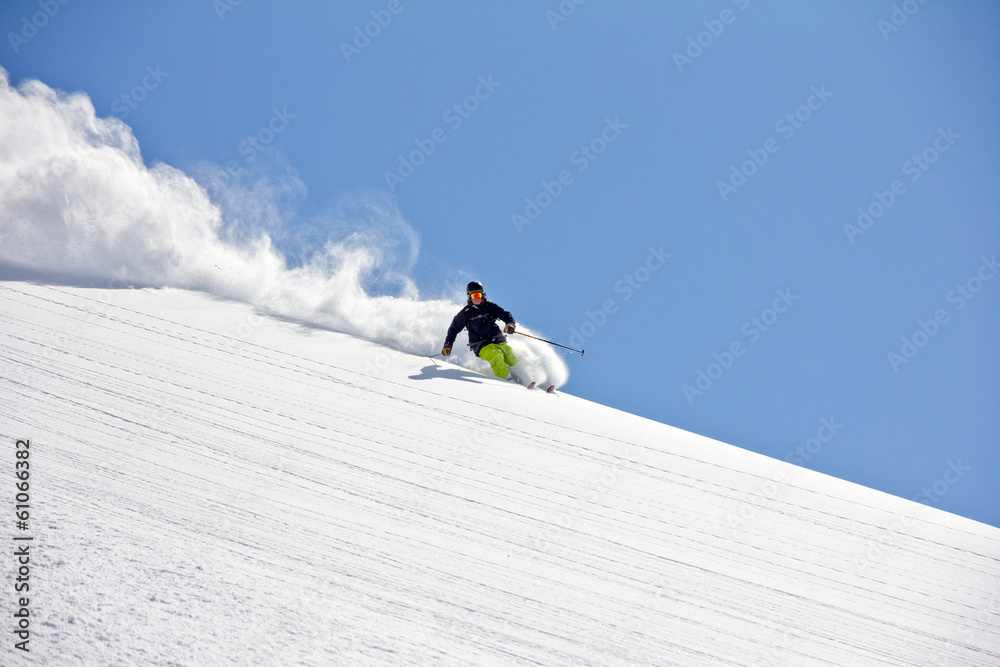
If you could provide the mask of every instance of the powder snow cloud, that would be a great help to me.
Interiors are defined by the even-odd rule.
[[[33,79],[12,88],[7,72],[0,68],[0,264],[81,280],[105,279],[137,285],[198,290],[253,304],[265,312],[303,320],[419,355],[439,351],[449,322],[462,303],[451,299],[423,299],[409,274],[419,255],[420,238],[385,191],[373,190],[347,195],[314,219],[296,225],[293,239],[286,230],[295,216],[287,202],[303,196],[306,188],[294,176],[205,187],[217,165],[200,165],[198,179],[162,162],[147,167],[131,129],[118,118],[100,118],[86,93],[63,93]],[[536,374],[562,384],[569,373],[561,358],[546,346],[518,337],[517,349]],[[463,349],[456,348],[455,360],[470,367],[482,364]],[[378,296],[371,293],[373,283],[382,287]]]

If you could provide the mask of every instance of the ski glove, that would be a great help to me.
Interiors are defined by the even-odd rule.
[[[510,323],[505,325],[504,332],[506,334],[514,334],[515,330],[515,325],[514,323]]]
[[[450,356],[452,350],[451,346],[445,345],[442,350],[442,354],[447,357],[448,356]]]

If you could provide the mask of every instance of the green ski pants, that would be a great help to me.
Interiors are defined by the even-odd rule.
[[[489,363],[495,375],[499,378],[506,378],[509,374],[509,367],[517,364],[517,359],[509,345],[506,342],[501,344],[490,344],[483,347],[479,353],[479,357]]]

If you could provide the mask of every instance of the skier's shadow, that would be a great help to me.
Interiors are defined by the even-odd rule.
[[[481,375],[475,372],[464,369],[452,367],[446,367],[435,365],[430,365],[422,368],[419,374],[409,376],[409,379],[418,380],[445,379],[458,380],[466,382],[478,383],[482,383],[484,379]]]

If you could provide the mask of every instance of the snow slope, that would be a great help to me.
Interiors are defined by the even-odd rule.
[[[0,281],[0,427],[3,511],[8,525],[2,601],[6,620],[1,665],[1000,665],[1000,530],[562,394],[533,393],[461,368],[290,320],[260,317],[243,304],[178,290],[103,290]],[[30,654],[14,649],[14,441],[31,441],[31,520],[31,542]]]

